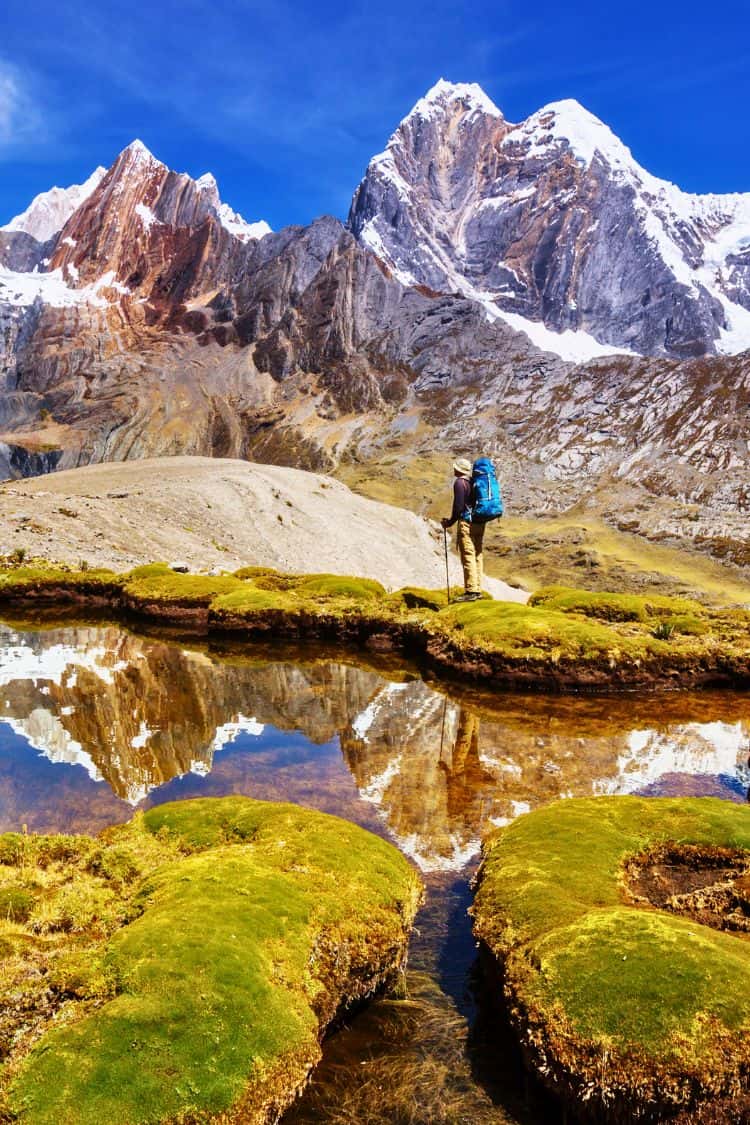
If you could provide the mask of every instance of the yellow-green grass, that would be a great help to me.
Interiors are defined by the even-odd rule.
[[[0,566],[0,592],[36,588],[51,588],[59,585],[71,587],[107,588],[118,581],[118,576],[113,572],[103,568],[81,570],[56,563],[49,563],[41,559],[34,559],[25,564]]]
[[[526,605],[484,599],[450,606],[439,613],[438,622],[464,643],[478,644],[490,651],[544,663],[566,661],[602,666],[603,659],[614,668],[631,661],[678,664],[693,661],[720,662],[750,652],[750,613],[745,610],[712,610],[691,600],[664,596],[590,592],[554,586],[537,592]]]
[[[441,623],[459,636],[462,642],[472,642],[491,651],[538,661],[568,659],[583,661],[599,660],[603,657],[615,660],[624,655],[637,658],[661,652],[660,645],[644,630],[626,631],[581,614],[556,609],[482,600],[450,607],[440,614]]]
[[[692,600],[661,595],[638,595],[622,593],[596,592],[557,586],[539,591],[530,597],[529,605],[542,606],[549,610],[559,610],[566,613],[575,613],[607,621],[646,621],[650,618],[670,619],[676,616],[701,616],[705,607]]]
[[[277,617],[284,616],[291,622],[301,617],[312,619],[319,617],[344,619],[363,611],[380,613],[379,606],[389,604],[384,586],[370,579],[324,574],[305,576],[279,576],[284,580],[276,581],[276,575],[266,572],[256,577],[246,578],[227,593],[216,596],[210,603],[213,618],[218,621],[231,617],[250,622],[255,618],[262,618],[269,610]]]
[[[175,601],[183,605],[208,606],[214,598],[242,588],[242,580],[232,575],[208,576],[176,573],[166,564],[157,563],[136,568],[122,577],[123,590],[129,597],[142,601],[170,602]]]
[[[688,539],[684,547],[659,543],[639,534],[618,530],[593,514],[574,509],[555,516],[517,516],[510,512],[488,528],[485,543],[485,570],[490,575],[533,590],[561,581],[568,585],[600,590],[619,588],[634,593],[658,585],[662,593],[686,593],[718,605],[750,604],[750,579],[737,568],[692,547]],[[415,450],[408,434],[377,461],[366,464],[342,463],[334,474],[356,492],[373,499],[403,507],[436,519],[446,514],[450,499],[450,465],[452,458],[449,453],[427,455]]]
[[[448,454],[421,455],[415,458],[411,450],[411,438],[397,439],[393,451],[380,458],[375,464],[341,463],[335,471],[335,476],[355,492],[377,501],[409,509],[420,515],[436,519],[449,513],[451,504],[452,473],[451,466],[453,458]]]
[[[358,602],[370,602],[385,598],[386,592],[381,583],[371,579],[325,574],[316,574],[298,578],[294,588],[302,597],[324,598],[337,598],[352,599]]]
[[[95,840],[85,837],[0,836],[0,881],[5,892],[24,891],[34,901],[22,903],[25,918],[0,922],[0,939],[6,954],[0,974],[0,1010],[19,1014],[0,1018],[0,1031],[10,1052],[1,1077],[5,1113],[20,1121],[84,1125],[189,1120],[262,1121],[289,1103],[320,1055],[319,1038],[340,1004],[359,1000],[393,977],[402,963],[409,929],[422,892],[417,876],[395,847],[338,818],[293,807],[235,797],[189,801],[158,807]]]
[[[599,590],[618,588],[636,593],[657,585],[662,593],[687,594],[718,605],[750,604],[750,580],[736,567],[727,565],[687,545],[683,548],[653,542],[641,535],[617,530],[598,518],[573,511],[554,517],[507,516],[489,528],[486,539],[485,562],[488,573],[503,579],[517,582],[532,590],[557,582]]]
[[[750,809],[715,799],[651,799],[624,797],[567,800],[526,815],[488,839],[474,908],[475,930],[504,968],[506,993],[517,1029],[533,1060],[559,1090],[575,1099],[588,1088],[588,1098],[604,1120],[639,1119],[641,1112],[693,1104],[691,1100],[739,1093],[750,1056],[750,941],[673,914],[631,904],[622,876],[626,860],[665,842],[750,850]]]

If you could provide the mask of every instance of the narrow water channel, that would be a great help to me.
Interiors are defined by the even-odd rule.
[[[525,1123],[555,1121],[554,1111],[525,1090],[514,1054],[477,997],[474,946],[467,910],[483,832],[558,797],[619,793],[713,795],[745,802],[750,782],[750,697],[725,693],[581,698],[493,696],[435,688],[406,667],[353,663],[339,656],[275,650],[220,650],[134,634],[119,626],[98,623],[54,625],[0,624],[0,831],[93,832],[158,803],[198,796],[235,794],[295,802],[345,817],[390,839],[420,868],[427,887],[427,902],[416,923],[404,996],[375,1003],[327,1040],[325,1057],[309,1089],[284,1122],[377,1125],[392,1123]]]

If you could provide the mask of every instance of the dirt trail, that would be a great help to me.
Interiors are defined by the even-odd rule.
[[[230,460],[182,456],[95,465],[0,485],[0,553],[7,554],[20,547],[29,554],[77,564],[82,559],[92,566],[107,566],[119,571],[150,561],[184,562],[192,571],[235,569],[244,565],[268,565],[284,571],[347,573],[379,579],[388,589],[408,585],[439,587],[446,581],[441,527],[406,510],[360,497],[334,478],[295,469]],[[528,593],[488,578],[487,589],[496,597],[525,603]],[[451,548],[451,582],[461,584],[460,566]]]

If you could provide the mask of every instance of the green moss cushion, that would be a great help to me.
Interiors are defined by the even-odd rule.
[[[137,568],[123,577],[123,589],[127,596],[140,601],[177,602],[187,605],[209,605],[214,598],[242,588],[241,580],[231,575],[210,576],[176,573],[164,564],[152,564]]]
[[[319,1056],[322,1033],[340,1005],[363,998],[394,976],[403,962],[409,928],[421,895],[418,877],[396,849],[379,838],[337,818],[302,809],[239,798],[193,800],[159,807],[110,832],[104,844],[82,837],[55,859],[46,838],[31,838],[21,864],[2,872],[6,885],[36,883],[46,905],[24,904],[26,927],[4,923],[17,968],[10,990],[44,959],[56,1000],[46,1012],[39,994],[40,1020],[31,1037],[23,1029],[4,1076],[6,1111],[25,1122],[73,1125],[177,1121],[267,1121],[291,1101]],[[73,921],[62,922],[62,898]],[[71,914],[70,894],[77,895],[77,913]],[[43,933],[47,948],[35,945]]]
[[[750,861],[750,809],[715,799],[648,799],[617,797],[565,801],[524,816],[488,840],[474,907],[475,930],[502,967],[506,1001],[527,1056],[544,1080],[577,1107],[601,1121],[651,1120],[716,1097],[730,1100],[743,1094],[750,1057],[750,943],[739,911],[723,920],[720,909],[732,906],[734,894],[721,873],[701,875],[701,863],[733,863],[741,873]],[[665,889],[660,910],[634,888],[630,873],[647,866],[667,843],[672,847],[672,861],[655,864],[654,886],[662,886],[685,849],[690,855],[689,875],[699,890],[670,896]],[[696,917],[712,920],[711,926],[700,924]]]
[[[382,584],[372,579],[324,574],[318,574],[300,578],[296,588],[301,596],[307,596],[329,598],[348,598],[357,601],[374,601],[385,597],[386,592]]]

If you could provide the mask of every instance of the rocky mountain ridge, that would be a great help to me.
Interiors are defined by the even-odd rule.
[[[499,460],[512,511],[537,513],[562,510],[581,501],[632,529],[704,543],[745,541],[750,355],[678,357],[684,351],[711,350],[726,341],[727,301],[743,312],[745,249],[726,255],[718,289],[678,280],[636,213],[656,190],[644,172],[637,192],[627,150],[589,123],[584,137],[561,133],[567,102],[513,127],[477,88],[439,84],[403,122],[383,156],[374,158],[354,201],[348,228],[332,217],[273,233],[263,224],[246,224],[221,202],[213,176],[191,177],[171,171],[137,141],[128,147],[45,243],[23,229],[0,232],[0,476],[25,476],[94,462],[180,454],[237,457],[335,472],[360,466],[393,484],[389,499],[420,509],[445,482],[436,468],[454,454],[480,448]],[[701,205],[690,228],[672,225],[697,260],[707,247],[741,240],[745,196]],[[616,309],[600,274],[611,247],[610,275],[631,262],[633,273],[621,278],[623,301]],[[632,356],[633,334],[671,355]],[[596,232],[618,228],[618,215],[633,237],[620,243]],[[599,320],[588,294],[611,301]],[[566,362],[559,351],[595,356]],[[588,227],[579,213],[585,197]]]
[[[597,343],[648,355],[696,356],[714,352],[732,354],[750,348],[750,194],[693,196],[645,171],[610,129],[573,99],[547,105],[519,125],[509,122],[478,86],[440,81],[421,99],[392,135],[385,150],[373,158],[353,200],[349,223],[358,238],[380,256],[404,283],[463,293],[483,303],[490,313],[525,331],[540,345],[569,359],[588,359],[605,352]],[[565,337],[559,341],[536,327],[537,323]]]

